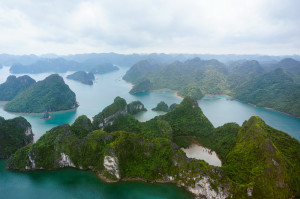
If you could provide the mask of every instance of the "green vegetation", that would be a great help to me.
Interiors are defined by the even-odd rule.
[[[100,128],[102,130],[111,125],[117,117],[121,115],[125,116],[129,114],[132,115],[136,114],[143,111],[148,111],[140,101],[134,101],[128,104],[127,103],[125,99],[118,97],[116,97],[111,105],[107,106],[104,110],[93,117],[93,124],[96,129]]]
[[[288,72],[288,74],[292,77],[295,82],[299,84],[300,82],[300,61],[295,60],[291,58],[286,58],[282,60],[275,66],[278,67],[283,68],[284,70]]]
[[[31,130],[31,126],[29,122],[25,119],[23,117],[19,117],[12,119],[6,120],[2,117],[0,117],[0,159],[4,158],[8,158],[19,149],[29,144],[33,143],[33,134]]]
[[[35,80],[26,75],[18,77],[12,75],[8,77],[5,83],[1,84],[0,85],[0,101],[9,101],[11,100],[21,92],[25,90],[32,85],[36,83]]]
[[[93,80],[95,80],[94,74],[90,72],[91,73],[87,73],[83,71],[78,71],[72,74],[67,76],[68,79],[70,79],[81,82],[81,83],[89,85],[93,85]]]
[[[83,115],[81,116],[79,116],[71,126],[71,130],[73,131],[76,136],[77,137],[81,139],[87,136],[88,134],[89,133],[93,131],[93,129],[94,129],[90,119],[87,116]]]
[[[157,111],[169,112],[167,111],[169,111],[169,107],[168,106],[164,101],[162,101],[158,103],[156,107],[151,110]]]
[[[290,198],[294,193],[299,192],[300,174],[299,170],[300,166],[299,162],[300,160],[300,143],[286,134],[274,129],[267,125],[258,117],[251,117],[248,121],[244,123],[242,128],[240,129],[235,147],[230,151],[226,158],[227,163],[224,167],[224,169],[230,178],[242,188],[248,186],[253,188],[253,197],[270,198]],[[293,163],[289,161],[293,159]]]
[[[125,75],[123,78],[124,80],[129,81],[135,84],[146,79],[149,79],[151,83],[151,89],[156,89],[167,88],[175,90],[179,90],[184,89],[184,87],[197,85],[200,90],[204,93],[219,94],[227,90],[226,75],[228,72],[225,65],[220,62],[216,60],[202,60],[198,58],[194,58],[194,59],[183,62],[175,62],[171,64],[165,65],[160,65],[152,64],[147,61],[143,61],[139,62],[133,66],[131,68]]]
[[[134,94],[139,93],[146,92],[151,90],[151,84],[150,80],[146,79],[147,80],[144,80],[140,82],[133,86],[134,87],[130,90],[130,94]]]
[[[83,169],[90,169],[112,180],[117,180],[127,178],[142,178],[148,181],[159,180],[171,180],[168,176],[172,176],[172,181],[180,184],[184,182],[184,186],[191,190],[200,181],[207,178],[211,188],[218,193],[223,192],[231,193],[233,198],[248,198],[251,194],[253,198],[289,198],[300,192],[300,143],[285,133],[272,128],[266,124],[258,117],[252,117],[241,126],[234,123],[228,123],[215,129],[199,108],[196,100],[188,96],[171,111],[162,116],[158,116],[146,122],[138,122],[128,111],[128,106],[125,100],[119,97],[115,98],[114,103],[104,109],[96,118],[110,118],[106,126],[102,126],[105,131],[101,131],[98,125],[93,126],[87,116],[81,116],[70,126],[66,124],[57,127],[47,132],[33,145],[19,150],[8,160],[8,167],[12,169],[34,169],[39,168],[50,169],[70,166]],[[192,142],[196,142],[215,151],[222,160],[223,167],[213,167],[201,160],[189,159],[179,147],[188,147]],[[107,163],[114,166],[108,168]],[[135,105],[140,103],[134,102]]]
[[[204,96],[200,89],[195,85],[189,85],[189,86],[181,88],[178,92],[178,96],[179,95],[183,97],[189,96],[197,100],[200,100],[203,96],[204,98]]]
[[[140,134],[150,139],[155,138],[173,138],[177,136],[198,136],[204,134],[209,134],[214,128],[213,126],[200,109],[196,100],[190,97],[186,97],[181,103],[174,108],[174,110],[166,114],[152,119],[146,122],[139,122],[132,117],[131,115],[121,114],[114,118],[113,123],[106,126],[103,130],[110,132],[124,130],[124,131],[133,132]]]
[[[134,93],[147,91],[149,90],[167,88],[177,90],[180,96],[190,96],[196,99],[201,99],[206,94],[225,94],[230,95],[242,101],[253,104],[259,107],[267,107],[290,114],[294,116],[300,116],[300,62],[292,59],[285,59],[281,61],[276,65],[274,70],[265,72],[264,68],[256,60],[248,61],[239,61],[231,64],[229,69],[223,64],[216,60],[203,60],[195,58],[184,62],[175,62],[171,64],[161,65],[155,64],[148,61],[141,61],[134,65],[128,70],[123,79],[135,84],[134,88],[129,92]]]
[[[113,104],[110,105],[106,107],[104,110],[93,117],[93,125],[97,128],[101,126],[101,127],[107,124],[109,120],[115,117],[120,114],[125,114],[127,111],[127,103],[125,99],[118,97],[117,96],[114,100]]]
[[[205,134],[200,135],[195,139],[202,145],[216,152],[223,163],[226,163],[226,157],[228,154],[234,147],[236,143],[238,131],[240,130],[240,126],[238,124],[234,123],[228,123],[216,128],[212,131]]]
[[[173,109],[179,105],[176,103],[174,103],[170,105],[169,110],[170,111],[175,110]]]
[[[123,178],[142,178],[148,181],[151,181],[159,179],[163,180],[167,176],[173,176],[174,180],[183,182],[188,186],[194,186],[195,181],[202,178],[198,176],[209,176],[213,181],[217,180],[220,187],[225,187],[225,182],[224,175],[218,175],[223,171],[210,165],[201,160],[188,160],[182,151],[168,139],[164,138],[156,138],[148,140],[137,134],[120,131],[109,133],[103,131],[97,130],[90,133],[85,137],[80,140],[74,133],[69,125],[61,125],[45,133],[36,143],[31,146],[20,149],[8,160],[7,165],[10,169],[41,169],[51,169],[71,166],[84,169],[90,169],[111,179],[118,179],[117,172]],[[118,167],[114,167],[112,172],[105,168],[105,157],[111,157],[118,162]],[[68,163],[62,161],[63,157],[62,154],[66,154],[70,160]],[[34,160],[34,164],[30,160]],[[196,179],[189,179],[193,177]]]
[[[132,115],[136,114],[142,111],[147,111],[147,110],[144,106],[140,101],[134,101],[130,103],[127,106],[128,113]]]
[[[247,60],[245,61],[239,61],[235,62],[230,66],[231,68],[230,73],[240,75],[254,75],[261,74],[265,71],[264,70],[260,64],[255,60],[250,60],[252,61]]]
[[[270,107],[275,109],[279,111],[285,112],[291,114],[295,116],[300,116],[300,85],[294,84],[292,79],[281,67],[270,72],[257,77],[252,79],[237,87],[235,91],[232,93],[234,97],[240,100],[248,102],[256,105],[260,107]]]
[[[58,74],[54,74],[49,76],[43,80],[38,82],[16,96],[13,100],[6,104],[4,109],[7,111],[14,112],[36,113],[51,112],[71,109],[78,107],[76,100],[75,94]]]
[[[119,68],[110,63],[105,63],[107,64],[101,64],[96,66],[92,68],[90,72],[96,74],[102,74],[114,71],[119,70]]]

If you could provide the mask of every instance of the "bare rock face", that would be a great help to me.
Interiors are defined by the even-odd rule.
[[[116,97],[113,103],[104,109],[99,113],[93,117],[93,125],[97,128],[103,130],[108,126],[113,124],[115,119],[119,116],[121,115],[125,116],[129,114],[129,115],[133,115],[143,111],[148,111],[140,101],[134,101],[128,104],[127,104],[126,100],[120,97]]]
[[[104,162],[103,164],[106,172],[111,173],[109,174],[114,175],[119,181],[120,177],[118,164],[118,158],[113,156],[105,156],[104,158]]]
[[[61,160],[59,162],[59,166],[62,167],[75,167],[74,163],[73,163],[68,155],[64,153],[60,153],[61,157]]]
[[[114,121],[114,119],[118,117],[120,115],[125,115],[123,116],[127,115],[127,108],[123,109],[125,110],[119,111],[105,118],[103,118],[102,122],[98,124],[99,129],[104,130],[104,128],[108,126],[108,125],[112,125]]]
[[[224,199],[228,197],[229,196],[229,192],[222,190],[219,186],[217,191],[213,190],[215,189],[212,189],[210,182],[211,179],[208,177],[203,177],[203,178],[197,181],[196,182],[194,186],[194,187],[189,186],[187,187],[190,192],[200,197],[201,196],[205,196],[205,198],[210,199]]]
[[[27,127],[25,131],[26,139],[24,141],[26,145],[33,144],[34,138],[33,139],[34,133],[33,135],[32,128],[31,127]]]

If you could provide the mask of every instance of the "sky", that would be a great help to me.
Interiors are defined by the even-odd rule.
[[[171,0],[92,0],[88,1],[80,0],[0,0],[0,53],[17,54],[43,54],[52,53],[64,55],[68,54],[113,52],[126,54],[135,53],[187,53],[210,54],[250,54],[287,55],[300,54],[300,0],[294,0]]]

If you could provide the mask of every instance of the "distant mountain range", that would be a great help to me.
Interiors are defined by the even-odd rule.
[[[55,59],[62,58],[69,61],[74,61],[80,63],[85,63],[89,65],[111,63],[123,67],[129,67],[133,65],[139,61],[147,59],[150,60],[155,60],[155,61],[163,64],[167,64],[171,63],[175,61],[183,61],[197,57],[199,57],[202,59],[216,59],[226,64],[230,64],[238,60],[257,60],[260,64],[268,66],[273,64],[285,58],[291,58],[300,61],[300,55],[286,56],[281,56],[255,55],[239,55],[229,54],[225,55],[209,54],[166,54],[162,53],[142,54],[128,54],[106,53],[89,53],[85,54],[78,54],[62,56],[54,54],[47,54],[38,56],[36,55],[20,55],[0,54],[0,65],[10,66],[18,63],[24,65],[30,65],[35,63],[40,60]]]

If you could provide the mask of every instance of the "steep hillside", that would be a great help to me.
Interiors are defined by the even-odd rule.
[[[15,112],[36,113],[51,112],[71,109],[78,107],[75,94],[58,74],[54,74],[49,76],[43,80],[38,82],[24,91],[18,94],[13,100],[6,104],[4,108],[6,111]]]
[[[291,114],[291,115],[298,116],[300,115],[300,85],[294,84],[292,79],[283,69],[280,68],[264,74],[248,81],[236,88],[233,93],[234,97],[240,100],[254,104],[260,107],[268,107],[273,108],[276,110]]]
[[[227,164],[225,167],[225,171],[231,179],[241,187],[247,187],[248,196],[253,196],[253,198],[288,198],[292,196],[300,190],[300,152],[300,145],[298,141],[284,133],[274,129],[267,125],[258,117],[251,117],[248,121],[244,123],[238,134],[237,142],[235,146],[226,157]]]
[[[293,78],[295,82],[300,83],[300,61],[295,60],[291,58],[286,58],[282,60],[277,64],[276,63],[276,67],[278,67],[282,68],[290,74]]]
[[[0,159],[4,158],[8,158],[19,149],[25,146],[33,143],[33,135],[30,124],[27,120],[22,117],[18,117],[13,119],[6,120],[2,117],[0,117]]]
[[[105,125],[92,125],[91,121],[85,116],[81,116],[71,125],[65,124],[54,128],[47,132],[34,144],[18,150],[9,160],[7,166],[11,169],[27,170],[44,169],[54,169],[68,167],[93,170],[103,179],[107,181],[116,181],[130,179],[142,179],[152,182],[158,181],[172,182],[185,187],[189,191],[199,197],[214,198],[246,198],[250,197],[257,198],[290,198],[300,192],[300,143],[285,133],[272,128],[266,124],[258,117],[252,117],[240,127],[236,124],[231,123],[215,128],[203,114],[196,101],[192,97],[187,97],[169,113],[146,122],[137,122],[129,112],[128,105],[124,99],[117,97],[111,105],[107,107],[94,118],[101,122],[106,122]],[[211,149],[215,150],[222,160],[224,166],[220,167],[211,166],[202,160],[188,159],[185,154],[174,142],[182,146],[195,141]],[[131,107],[141,110],[141,104],[135,102]]]
[[[18,77],[12,75],[8,77],[5,83],[1,84],[0,85],[0,101],[9,101],[11,100],[21,92],[25,90],[32,85],[36,83],[36,81],[30,77],[26,75]]]
[[[126,74],[123,78],[125,80],[136,84],[148,78],[151,83],[151,89],[155,89],[166,88],[177,90],[183,89],[184,90],[188,90],[196,84],[199,90],[204,93],[219,94],[223,92],[227,92],[228,86],[226,78],[228,72],[224,64],[216,60],[202,60],[198,58],[194,58],[194,59],[183,62],[175,62],[171,64],[165,65],[160,65],[152,63],[148,61],[142,61],[133,66]],[[190,92],[185,91],[186,95]]]

